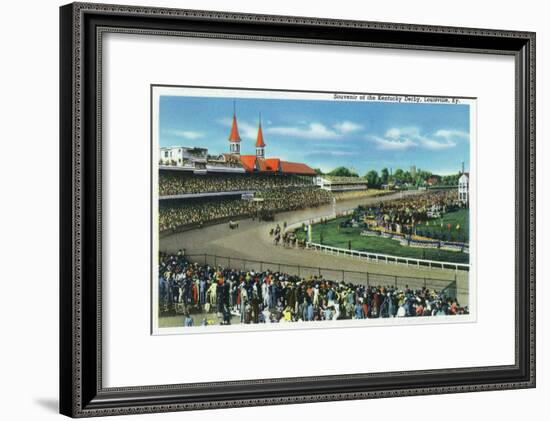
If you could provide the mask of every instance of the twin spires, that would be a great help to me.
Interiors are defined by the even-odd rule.
[[[233,115],[231,131],[228,139],[230,143],[230,153],[240,155],[240,145],[241,139],[239,133],[235,109],[235,105]],[[255,144],[256,150],[256,157],[261,158],[265,158],[265,145],[262,128],[261,121],[261,115],[260,113],[257,139]]]

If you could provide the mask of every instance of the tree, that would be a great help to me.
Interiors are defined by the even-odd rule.
[[[381,180],[376,170],[370,170],[365,176],[366,180],[367,178],[368,187],[374,188],[376,187],[380,187],[381,181]]]
[[[380,174],[381,184],[388,184],[389,178],[389,172],[387,168],[383,168]]]
[[[319,168],[315,168],[314,170],[317,176],[318,175],[322,175],[324,174],[322,170]]]
[[[333,176],[354,177],[358,177],[358,174],[343,166],[339,166],[327,174]]]
[[[460,178],[460,174],[454,174],[450,175],[447,175],[442,177],[439,184],[446,186],[454,186],[458,185],[458,179]]]
[[[401,182],[401,183],[405,181],[404,179],[405,177],[404,171],[402,169],[398,168],[399,169],[396,169],[393,175],[394,180],[397,182]]]

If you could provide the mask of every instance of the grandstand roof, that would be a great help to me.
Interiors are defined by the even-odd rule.
[[[302,175],[316,175],[315,170],[314,170],[306,164],[293,162],[281,161],[281,173],[288,173]]]
[[[231,142],[240,142],[241,140],[238,130],[237,122],[235,112],[233,115],[232,126],[229,138],[230,143]]]
[[[260,120],[258,131],[256,143],[256,147],[258,148],[261,147],[265,147],[264,139],[263,138],[263,134],[262,129],[261,122]]]
[[[243,166],[245,170],[250,172],[254,170],[256,167],[256,159],[257,159],[256,155],[241,155],[239,156],[242,166]]]
[[[252,172],[254,171],[268,173],[294,174],[299,175],[315,175],[315,171],[306,164],[293,162],[283,161],[278,158],[261,159],[254,155],[241,155],[240,158],[242,165],[247,172]]]
[[[279,171],[281,162],[279,158],[269,158],[267,159],[259,159],[260,165],[263,171]]]

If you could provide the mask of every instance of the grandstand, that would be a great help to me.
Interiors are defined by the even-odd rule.
[[[159,228],[161,232],[172,232],[201,224],[225,222],[232,218],[257,217],[272,215],[279,212],[317,206],[332,202],[332,195],[314,185],[313,178],[292,173],[224,173],[223,171],[211,172],[207,170],[204,175],[197,175],[195,171],[186,171],[167,169],[161,169],[159,173]]]
[[[327,175],[317,176],[316,182],[318,186],[323,189],[332,192],[359,191],[366,191],[368,187],[368,184],[366,179],[358,177],[332,176]]]
[[[245,195],[240,195],[241,191],[231,192],[223,192],[223,196],[213,197],[209,194],[200,194],[182,199],[162,200],[159,204],[159,228],[161,233],[172,232],[191,227],[209,223],[220,223],[235,219],[246,217],[260,217],[285,211],[289,211],[329,204],[332,200],[330,193],[312,186],[264,189],[254,191],[253,201]]]
[[[312,177],[304,177],[292,174],[246,174],[224,173],[221,171],[213,173],[209,171],[203,176],[198,176],[193,173],[179,171],[161,170],[159,176],[159,195],[161,200],[173,198],[177,198],[181,195],[245,191],[251,191],[268,190],[280,188],[292,188],[312,186],[313,182]]]

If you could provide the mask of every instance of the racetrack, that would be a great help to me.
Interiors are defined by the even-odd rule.
[[[220,224],[168,235],[160,239],[160,251],[173,253],[183,248],[186,255],[195,255],[195,260],[200,263],[219,264],[245,269],[264,270],[268,269],[285,271],[304,276],[320,273],[330,279],[375,284],[396,284],[400,287],[407,285],[414,287],[426,286],[438,289],[450,288],[453,283],[460,302],[465,306],[468,301],[468,272],[446,269],[410,266],[399,264],[378,263],[354,257],[332,255],[321,252],[297,248],[286,248],[281,245],[276,246],[268,231],[278,223],[282,227],[284,222],[290,224],[321,217],[328,217],[334,213],[353,209],[362,204],[371,204],[398,198],[405,194],[418,194],[414,192],[392,194],[381,197],[370,197],[339,202],[330,205],[277,214],[274,222],[261,222],[250,219],[239,220],[239,228],[231,230],[227,224]],[[232,258],[232,263],[227,259],[218,259],[214,262],[212,257],[198,257],[205,254]],[[327,268],[317,272],[315,268]],[[368,278],[364,272],[370,273]],[[253,262],[267,262],[261,264]]]

